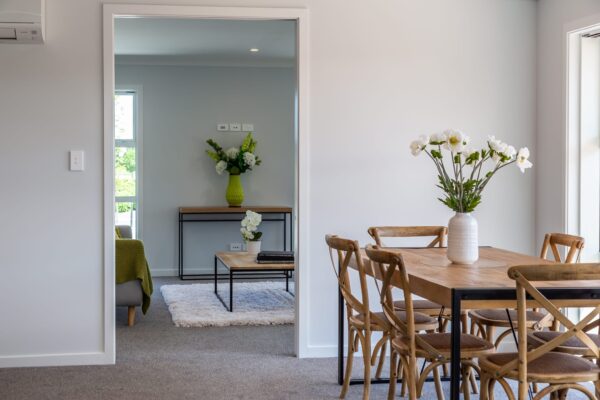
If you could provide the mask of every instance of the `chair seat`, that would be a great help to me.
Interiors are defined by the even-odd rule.
[[[487,325],[506,327],[510,327],[510,323],[505,309],[482,309],[478,310],[473,310],[469,312],[469,317],[472,319]],[[532,327],[546,316],[545,313],[528,310],[526,315],[527,321],[527,326],[531,328]],[[517,327],[518,316],[516,310],[509,310],[511,321],[512,319],[513,326]],[[549,320],[548,322],[543,324],[543,327],[551,326],[553,320]]]
[[[461,341],[461,358],[469,358],[474,357],[494,351],[494,345],[485,340],[471,334],[461,334],[460,343]],[[451,350],[451,333],[433,333],[431,334],[422,334],[416,335],[449,359]],[[404,354],[409,351],[409,340],[404,336],[393,338],[392,344],[398,351]],[[417,357],[429,357],[430,353],[419,347],[417,342]]]
[[[593,355],[591,350],[577,337],[573,336],[552,351],[581,355]],[[540,346],[547,342],[548,342],[561,335],[564,332],[548,331],[535,331],[528,334],[528,344],[534,347]],[[598,346],[600,346],[600,335],[588,333],[588,335],[593,342]]]
[[[437,316],[443,307],[439,304],[428,300],[422,299],[413,300],[413,310],[415,311],[424,312],[423,310],[427,311],[425,313],[429,314],[428,310],[429,311],[436,312]],[[404,300],[398,300],[393,303],[395,309],[400,310],[406,310],[406,304]],[[443,310],[446,312],[447,310]]]
[[[572,382],[581,382],[598,380],[600,368],[593,363],[584,358],[568,354],[555,352],[549,352],[532,361],[528,362],[527,367],[527,380],[531,382],[563,383]],[[479,361],[479,365],[482,369],[495,374],[502,366],[518,357],[518,353],[495,353],[480,357]],[[518,367],[506,373],[507,378],[518,379]]]
[[[421,313],[415,312],[414,315],[415,326],[416,330],[432,330],[437,328],[438,324],[437,320],[427,315]],[[373,329],[377,330],[381,330],[387,328],[387,321],[385,314],[382,312],[371,312],[372,320],[373,325],[374,323]],[[402,311],[396,311],[395,313],[398,318],[402,321],[406,321],[406,312]],[[356,315],[354,318],[361,322],[365,320],[363,315]],[[385,321],[384,323],[380,323],[377,321]],[[385,324],[386,326],[380,326]]]

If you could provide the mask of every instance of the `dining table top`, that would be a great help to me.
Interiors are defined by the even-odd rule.
[[[409,279],[409,285],[412,293],[447,307],[451,306],[452,290],[480,290],[504,292],[515,289],[515,281],[508,277],[507,272],[511,266],[524,265],[549,265],[555,262],[537,257],[493,247],[479,247],[479,260],[472,264],[454,264],[447,259],[446,248],[434,247],[432,248],[385,248],[390,251],[399,252],[402,256]],[[547,281],[532,283],[539,288],[600,288],[600,281]],[[462,303],[465,308],[496,308],[513,307],[517,303],[512,299],[503,299],[500,295],[498,299],[490,300],[467,300]],[[586,300],[579,299],[558,301],[556,305],[582,306],[598,304],[598,300]],[[381,280],[378,269],[366,267],[367,273]],[[361,250],[362,260],[367,267],[371,265],[365,251]],[[400,287],[400,279],[397,275],[392,278],[392,285]],[[355,263],[350,267],[357,268]]]

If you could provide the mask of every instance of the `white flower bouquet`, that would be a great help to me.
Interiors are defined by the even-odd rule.
[[[245,217],[241,222],[241,227],[240,231],[243,238],[246,242],[251,241],[259,241],[262,236],[262,232],[257,231],[258,227],[262,220],[261,214],[248,210]]]
[[[486,144],[481,150],[469,148],[470,138],[458,130],[447,130],[442,133],[430,136],[422,135],[410,144],[411,153],[416,156],[423,152],[434,162],[438,173],[438,187],[443,190],[445,197],[438,199],[451,209],[459,213],[470,213],[480,204],[483,191],[493,176],[501,169],[511,164],[515,164],[523,174],[526,168],[531,168],[532,164],[529,160],[529,151],[526,147],[522,148],[517,152],[514,147],[503,142],[490,135]],[[445,166],[444,149],[449,153],[449,167]]]
[[[250,131],[240,147],[232,147],[225,150],[217,143],[212,139],[206,140],[210,147],[206,152],[216,163],[216,171],[220,176],[225,170],[232,175],[239,175],[261,164],[261,160],[256,156],[255,151],[257,143]]]

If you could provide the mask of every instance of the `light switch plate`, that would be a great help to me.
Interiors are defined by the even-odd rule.
[[[82,150],[71,150],[70,153],[70,170],[73,171],[84,171],[84,151]]]
[[[229,130],[232,131],[241,131],[241,125],[238,123],[230,123],[229,126]]]
[[[250,132],[254,131],[254,127],[253,124],[247,123],[243,123],[242,126],[242,131],[246,132]]]
[[[229,129],[229,124],[228,124],[221,123],[217,124],[217,131],[228,131]]]

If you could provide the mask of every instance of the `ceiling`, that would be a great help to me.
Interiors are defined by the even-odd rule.
[[[118,63],[135,63],[144,62],[162,64],[177,64],[261,66],[293,66],[295,58],[295,21],[289,20],[263,21],[167,18],[118,18],[115,22],[115,52]],[[259,52],[251,52],[250,48],[258,48]]]

